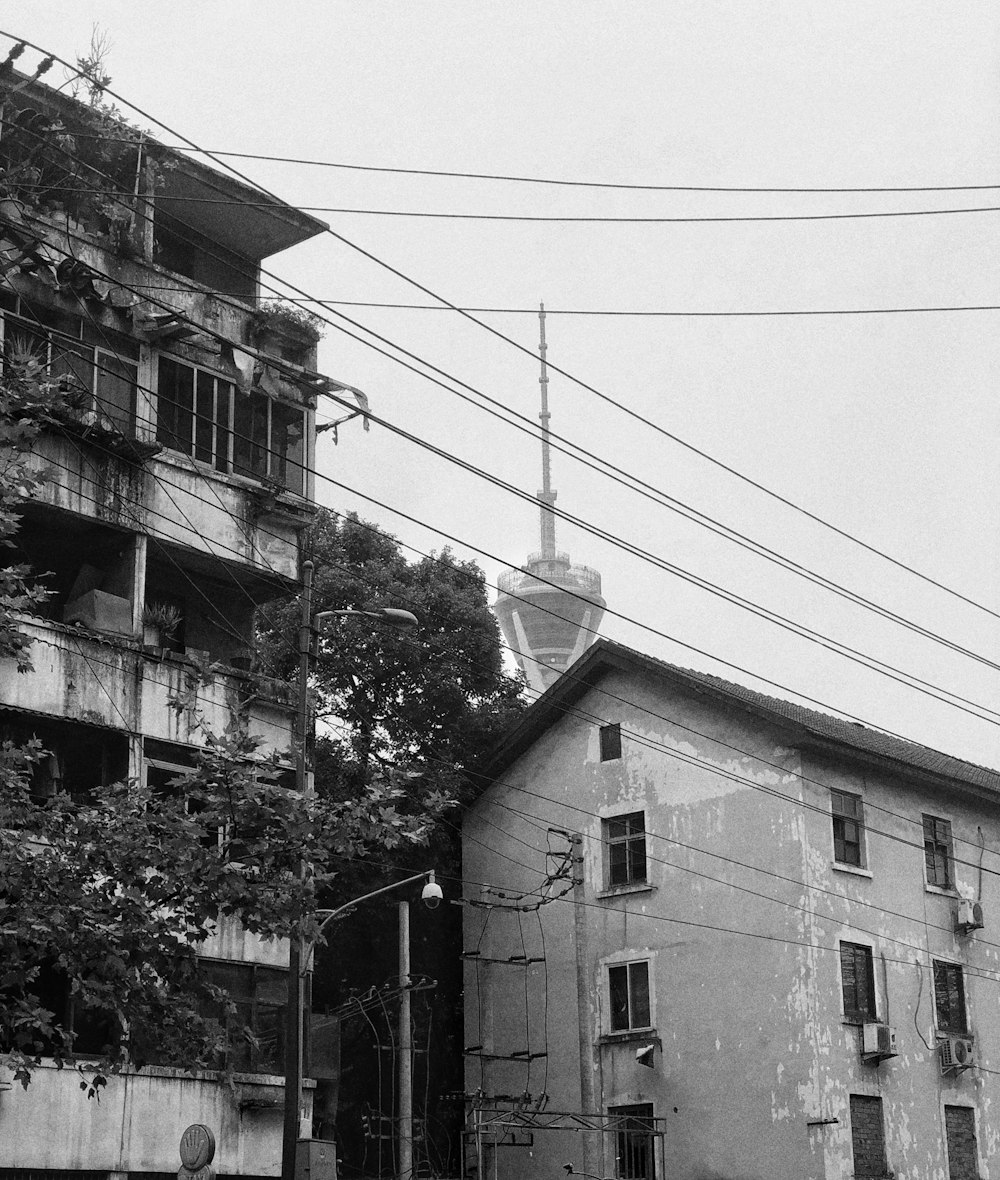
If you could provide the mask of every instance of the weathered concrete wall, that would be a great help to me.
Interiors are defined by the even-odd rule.
[[[580,1111],[590,1085],[597,1109],[651,1102],[664,1127],[665,1174],[673,1180],[831,1180],[854,1175],[848,1095],[882,1097],[889,1168],[899,1174],[946,1180],[944,1104],[971,1105],[977,1110],[982,1176],[996,1147],[995,1082],[986,1069],[942,1077],[935,1044],[931,957],[965,963],[969,1011],[981,1064],[991,1069],[999,1060],[997,945],[952,934],[956,898],[924,886],[921,810],[952,818],[957,850],[978,867],[979,827],[987,849],[1000,846],[996,804],[956,798],[842,759],[820,758],[792,747],[788,734],[735,705],[630,676],[610,675],[569,714],[553,724],[471,811],[465,823],[464,877],[493,885],[511,897],[538,888],[550,866],[551,827],[583,835],[582,892],[541,907],[537,917],[502,908],[469,910],[465,946],[497,958],[536,952],[544,933],[545,971],[469,962],[466,978],[466,1043],[500,1055],[525,1047],[548,1050],[547,1065],[469,1057],[465,1089],[492,1094],[548,1091],[550,1110]],[[876,1067],[860,1061],[858,1025],[844,1022],[839,940],[872,944],[878,980],[878,1016],[897,1027],[900,1055]],[[495,1148],[500,1177],[553,1176],[568,1159],[579,1170],[615,1176],[614,1136],[581,1131],[573,1137],[539,1130],[532,1146]],[[607,965],[648,959],[656,1050],[653,1070],[636,1063],[636,1051],[654,1035],[609,1035]],[[601,820],[608,815],[645,811],[649,881],[647,887],[605,889]],[[869,875],[834,867],[829,787],[862,793],[867,810]],[[595,717],[622,723],[622,759],[601,763]],[[984,853],[986,915],[1000,912],[995,876],[1000,858]],[[977,867],[959,866],[959,884],[976,884]],[[578,953],[584,1006],[576,1004]],[[473,886],[469,897],[502,900]]]
[[[216,1135],[217,1151],[213,1166],[219,1174],[280,1175],[282,1077],[257,1074],[236,1074],[232,1088],[216,1074],[194,1074],[158,1066],[110,1077],[98,1100],[88,1099],[78,1084],[80,1077],[71,1066],[61,1070],[44,1064],[36,1069],[27,1091],[18,1085],[0,1095],[0,1167],[26,1170],[61,1169],[118,1172],[154,1171],[168,1174],[180,1168],[179,1143],[184,1129],[194,1122],[207,1124]],[[307,1087],[307,1101],[311,1101],[311,1087]]]

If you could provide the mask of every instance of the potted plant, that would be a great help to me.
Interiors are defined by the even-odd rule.
[[[169,604],[160,602],[149,602],[144,606],[142,619],[143,627],[143,641],[145,645],[160,648],[166,647],[174,638],[182,618],[181,613],[177,608]]]

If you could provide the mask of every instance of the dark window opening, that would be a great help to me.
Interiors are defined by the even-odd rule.
[[[601,761],[615,760],[621,758],[622,749],[621,744],[621,727],[619,723],[600,726],[600,755]]]
[[[655,1125],[652,1104],[637,1104],[628,1106],[610,1107],[609,1112],[615,1149],[615,1176],[621,1180],[655,1180]]]
[[[228,1025],[231,1041],[227,1064],[233,1071],[282,1074],[284,1067],[285,1009],[287,999],[288,977],[286,970],[254,964],[202,959],[198,966],[208,981],[225,991],[236,1008],[236,1016],[227,1022],[221,1005],[207,1003],[202,1014]],[[243,1033],[244,1028],[252,1034],[257,1043],[252,1043]],[[305,1028],[309,1026],[309,1012],[304,1015]]]
[[[922,818],[923,826],[926,877],[927,883],[942,888],[949,889],[954,887],[951,821],[924,814]]]
[[[262,585],[245,585],[234,571],[232,579],[220,578],[218,565],[211,569],[203,563],[192,562],[190,553],[181,549],[150,542],[146,573],[145,604],[152,608],[161,605],[171,607],[178,621],[167,641],[159,645],[176,652],[185,653],[202,662],[218,662],[228,666],[242,667],[241,660],[248,664],[253,645],[253,619],[257,598],[263,589]],[[267,597],[273,596],[273,589],[268,588]]]
[[[158,265],[189,278],[213,290],[223,291],[249,302],[255,300],[258,269],[253,261],[234,252],[171,215],[161,207],[170,198],[158,197],[154,211],[154,259]]]
[[[862,1095],[849,1095],[854,1175],[859,1180],[873,1180],[888,1176],[882,1103],[881,1098]]]
[[[48,1035],[40,1031],[29,1038],[26,1030],[21,1031],[25,1041],[18,1046],[23,1050],[43,1056],[50,1056],[57,1052],[68,1052],[76,1056],[98,1055],[115,1049],[120,1039],[121,1029],[111,1012],[85,1004],[78,991],[74,991],[72,979],[63,968],[50,961],[43,961],[32,981],[3,991],[7,1001],[24,1000],[33,1008],[36,1004],[51,1014],[52,1033]]]
[[[611,1023],[611,1031],[651,1028],[651,1016],[649,986],[648,962],[642,961],[608,967]]]
[[[938,1031],[956,1034],[964,1034],[968,1032],[968,1027],[963,972],[961,965],[934,960],[933,967],[936,1019]]]
[[[644,813],[637,812],[604,821],[605,835],[607,850],[607,878],[609,887],[647,883],[647,864]]]
[[[234,381],[161,354],[158,360],[157,407],[157,440],[172,449],[188,455],[219,470],[258,480],[270,480],[300,495],[304,487],[305,440],[305,409],[281,402],[258,389],[244,391]]]
[[[856,867],[864,867],[864,856],[863,837],[864,829],[863,804],[860,796],[839,791],[831,790],[832,820],[835,858],[836,862]]]
[[[80,624],[90,629],[107,633],[133,635],[133,616],[135,541],[132,535],[86,519],[37,505],[26,505],[21,514],[21,524],[13,539],[12,561],[29,564],[39,585],[50,591],[50,597],[43,603],[32,606],[32,612],[44,618]]]
[[[35,802],[43,802],[60,792],[78,802],[86,802],[97,788],[127,779],[129,767],[128,742],[123,734],[76,722],[36,717],[0,709],[0,742],[10,742],[19,748],[35,738],[47,754],[34,765],[30,779],[30,792]]]
[[[842,941],[840,947],[842,986],[845,1017],[852,1020],[869,1021],[876,1019],[876,1001],[872,947]]]

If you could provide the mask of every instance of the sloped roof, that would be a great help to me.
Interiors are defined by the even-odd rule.
[[[991,792],[1000,792],[1000,772],[832,715],[765,694],[707,673],[681,668],[602,637],[525,711],[519,721],[493,749],[481,773],[490,778],[500,774],[607,673],[615,669],[653,675],[700,693],[708,693],[730,707],[743,708],[763,718],[797,730],[800,742],[838,747],[859,757],[897,764],[899,769]]]

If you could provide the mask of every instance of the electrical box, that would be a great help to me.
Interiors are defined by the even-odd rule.
[[[337,1167],[336,1144],[332,1141],[312,1139],[298,1141],[296,1147],[296,1167],[295,1172],[296,1180],[337,1180]]]

